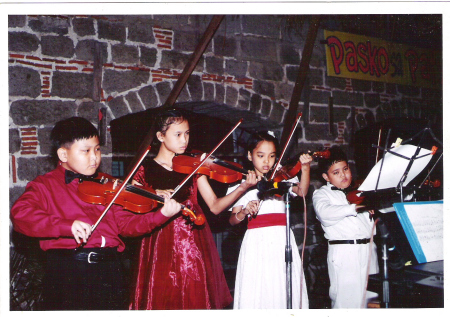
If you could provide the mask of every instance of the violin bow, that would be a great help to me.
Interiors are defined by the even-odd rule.
[[[279,159],[275,165],[270,176],[268,180],[271,181],[274,176],[277,170],[278,166],[279,166],[284,155],[292,137],[299,123],[302,116],[302,112],[299,112],[297,116],[296,121],[290,132],[289,136],[283,149]]]
[[[108,205],[107,205],[102,213],[94,225],[91,226],[91,234],[96,228],[102,220],[116,200],[117,198],[127,185],[130,179],[133,175],[144,159],[152,147],[150,145],[146,150],[141,156],[138,161],[134,166],[120,186],[116,193]],[[78,249],[85,245],[87,243],[82,243],[78,245],[76,249]]]
[[[223,143],[235,130],[242,122],[243,121],[242,117],[239,121],[230,131],[218,144],[201,162],[190,174],[186,176],[184,180],[175,188],[173,194],[172,192],[171,197],[173,197],[178,190],[194,175],[197,171],[207,160]]]

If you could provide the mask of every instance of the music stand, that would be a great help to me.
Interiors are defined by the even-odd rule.
[[[421,165],[417,166],[413,166],[414,162],[436,153],[437,148],[433,147],[431,151],[425,150],[420,146],[424,138],[426,132],[429,132],[434,140],[442,146],[442,144],[434,135],[430,128],[428,126],[411,138],[401,142],[397,145],[413,147],[412,145],[408,145],[407,143],[420,136],[420,140],[416,149],[410,148],[404,150],[411,154],[409,157],[398,152],[403,152],[403,149],[394,150],[394,146],[388,148],[389,137],[392,129],[388,130],[385,147],[382,147],[372,144],[373,147],[383,150],[383,157],[375,166],[371,173],[374,169],[379,167],[379,169],[375,185],[374,192],[378,192],[379,188],[382,171],[387,157],[387,153],[391,154],[395,157],[399,157],[408,161],[403,174],[401,174],[397,184],[395,187],[396,192],[400,191],[400,198],[402,203],[404,201],[403,192],[404,185],[409,183],[413,179],[424,169],[431,159],[431,157],[427,160],[422,160]],[[388,241],[389,233],[381,220],[379,223],[379,229],[381,236],[382,245],[383,275],[383,282],[382,287],[384,308],[389,308],[389,286],[388,263],[389,258],[388,251]],[[365,180],[358,190],[364,190]],[[431,174],[437,163],[436,163],[428,174],[425,179]],[[413,176],[409,178],[411,170],[413,172]],[[438,162],[441,159],[442,155],[438,158]],[[424,180],[420,186],[423,184]]]

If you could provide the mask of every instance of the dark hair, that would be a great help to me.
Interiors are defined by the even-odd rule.
[[[336,146],[332,146],[329,150],[330,154],[328,158],[320,158],[318,164],[318,171],[321,173],[326,173],[333,164],[344,161],[345,162],[347,162],[347,157],[340,147]]]
[[[94,127],[92,123],[86,119],[79,117],[73,117],[57,122],[51,132],[50,137],[53,149],[53,154],[56,155],[56,151],[61,147],[70,147],[75,141],[79,140],[88,139],[92,137],[99,137],[98,130]]]
[[[275,146],[277,157],[279,154],[279,143],[276,137],[275,137],[271,135],[266,131],[262,131],[256,133],[251,136],[247,144],[247,150],[251,153],[257,147],[260,142],[264,141],[273,142]]]
[[[171,124],[176,123],[180,123],[186,120],[187,120],[186,116],[181,110],[175,109],[170,109],[158,114],[155,120],[156,130],[156,132],[160,132],[164,135],[169,128]]]

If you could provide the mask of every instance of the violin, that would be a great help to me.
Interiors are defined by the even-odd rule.
[[[274,173],[273,180],[275,182],[281,182],[281,181],[290,179],[297,175],[301,169],[302,165],[300,161],[297,159],[293,159],[292,163],[288,163]],[[329,158],[330,154],[329,150],[324,150],[326,151],[318,152],[314,152],[311,156],[316,159],[319,158]]]
[[[246,175],[248,171],[244,169],[241,165],[235,162],[227,161],[219,159],[211,155],[197,170],[195,173],[208,176],[210,178],[223,183],[233,183],[242,179],[243,175]],[[177,172],[185,174],[191,174],[203,161],[202,157],[203,153],[201,151],[193,150],[192,152],[175,155],[172,160],[172,169]]]
[[[365,198],[364,196],[360,196],[357,194],[362,193],[362,191],[355,189],[358,188],[363,182],[363,180],[356,180],[349,188],[349,192],[347,192],[346,197],[348,202],[351,204],[361,205],[363,202]]]
[[[103,173],[99,173],[96,179],[80,180],[78,188],[78,196],[85,202],[93,204],[105,205],[109,204],[120,186],[118,183],[120,180],[114,178],[110,175]],[[125,185],[125,189],[121,192],[114,202],[116,204],[120,205],[125,209],[135,213],[145,213],[149,212],[158,206],[158,202],[164,204],[164,198],[157,195],[153,188],[144,186],[130,185]],[[188,217],[190,221],[196,225],[203,225],[205,221],[204,215],[196,215],[195,212],[183,205],[181,205],[183,215]]]

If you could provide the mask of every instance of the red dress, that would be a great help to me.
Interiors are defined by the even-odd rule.
[[[165,309],[220,309],[225,307],[233,301],[224,275],[219,256],[211,231],[207,223],[200,227],[196,226],[191,227],[183,216],[177,215],[163,227],[155,231],[149,236],[143,238],[139,252],[139,262],[131,300],[129,308],[134,310]],[[184,179],[186,175],[167,170],[152,160],[146,166],[139,169],[134,178],[138,182],[147,186],[151,185],[155,189],[173,189]],[[197,200],[197,187],[196,176],[193,180],[184,185],[174,197],[179,202],[189,207],[199,214],[203,214]]]

